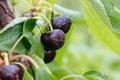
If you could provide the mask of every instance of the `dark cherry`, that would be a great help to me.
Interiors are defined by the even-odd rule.
[[[46,32],[41,35],[41,41],[44,46],[46,50],[56,50],[62,47],[64,43],[64,37],[65,39],[64,32],[63,31],[59,29],[57,29],[50,31]]]
[[[19,73],[18,75],[19,69],[16,65],[0,65],[0,80],[17,80]]]
[[[63,14],[63,15],[53,17],[51,20],[51,22],[53,29],[60,29],[64,31],[66,34],[68,32],[71,26],[71,21],[69,17],[67,15]]]
[[[55,57],[56,55],[56,51],[54,50],[45,50],[44,53],[44,62],[47,63],[51,62]]]

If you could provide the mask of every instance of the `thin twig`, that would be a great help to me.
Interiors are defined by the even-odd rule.
[[[41,14],[38,14],[41,16],[47,21],[49,25],[51,30],[53,30],[52,26],[50,22],[47,17]]]
[[[72,75],[65,76],[59,80],[63,80],[67,78],[74,77],[78,77],[84,79],[86,79],[84,77],[80,75],[76,75],[72,74]]]
[[[21,55],[17,55],[10,58],[10,61],[12,61],[18,58],[24,58],[28,60],[33,64],[36,69],[40,68],[39,67],[39,65],[35,62],[37,61],[35,61],[30,57],[29,56],[20,54]]]
[[[2,56],[3,56],[5,65],[9,65],[8,53],[7,55],[7,53],[3,53]]]
[[[51,9],[52,7],[52,5],[50,3],[46,2],[40,2],[42,1],[38,2],[38,5],[45,4],[47,4]]]
[[[15,64],[21,66],[24,70],[25,72],[26,68],[22,63],[18,62],[13,62],[10,64]]]
[[[11,56],[12,54],[12,53],[16,47],[19,42],[21,41],[24,36],[22,35],[15,43],[12,48],[8,51],[8,56]]]

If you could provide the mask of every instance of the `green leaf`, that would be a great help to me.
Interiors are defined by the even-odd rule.
[[[88,25],[88,26],[92,33],[94,35],[100,40],[103,42],[109,47],[117,53],[119,54],[120,52],[120,48],[119,50],[120,45],[120,41],[116,36],[109,28],[110,26],[109,27],[110,23],[109,25],[107,23],[109,22],[105,22],[102,18],[101,15],[99,15],[95,9],[94,7],[93,9],[93,5],[95,8],[97,4],[100,6],[96,8],[98,9],[102,7],[102,6],[99,5],[99,3],[102,5],[99,0],[95,1],[97,0],[79,0],[81,1],[81,5],[83,10],[84,16]],[[93,2],[97,2],[93,4],[92,4],[91,1]],[[106,15],[104,13],[103,11],[103,15]],[[117,47],[116,45],[117,43]]]
[[[52,71],[53,75],[56,75],[54,76],[58,78],[58,80],[59,80],[64,77],[71,75],[73,74],[69,71],[63,68],[58,68]],[[78,77],[74,78],[76,77],[69,77],[63,80],[81,80],[83,80],[79,78],[79,79],[76,78]]]
[[[34,80],[33,76],[26,70],[24,72],[23,79],[21,80]]]
[[[112,1],[113,0],[101,0],[104,5],[104,6],[109,17],[112,25],[111,28],[113,31],[114,32],[118,33],[119,35],[120,33],[120,11],[116,8],[118,7],[115,7]]]
[[[99,16],[106,25],[110,28],[112,26],[109,20],[108,14],[107,14],[103,4],[102,4],[101,0],[91,0],[89,1],[91,5]]]
[[[0,49],[3,51],[7,51],[12,48],[12,47],[16,41],[21,35],[22,34],[23,22],[28,18],[17,18],[15,19],[8,24],[1,30],[0,31],[0,38],[1,36],[0,45]],[[17,53],[26,53],[28,51],[26,47],[25,46],[23,41],[22,41],[16,46],[18,47],[16,47],[14,52]]]
[[[86,77],[86,80],[104,80],[102,78],[95,76],[88,75],[84,77]]]
[[[47,1],[51,4],[54,4],[57,0],[49,0]]]
[[[69,18],[71,18],[73,22],[78,23],[82,23],[83,24],[84,23],[85,24],[83,16],[80,12],[71,10],[63,7],[56,4],[53,5],[55,10],[58,11],[63,14],[67,14],[67,15],[71,17]]]
[[[21,24],[17,24],[14,26],[10,26],[12,27],[8,29],[0,34],[0,39],[1,37],[0,42],[0,50],[5,51],[7,51],[12,48],[12,47],[19,37],[21,36],[23,27],[21,26],[23,26],[22,22]],[[28,51],[23,42],[22,40],[17,46],[14,51],[16,53],[26,53]]]
[[[84,76],[89,80],[104,80],[102,79],[106,80],[109,80],[107,75],[106,75],[94,70],[90,71],[86,71],[88,72],[84,73]]]
[[[31,1],[33,0],[25,0],[23,1],[19,0],[15,0],[13,4],[15,5],[14,6],[15,14],[15,16],[19,17],[25,12],[31,9],[32,7],[32,2]],[[14,3],[15,3],[16,4],[14,4]]]
[[[42,59],[36,55],[34,54],[29,55],[35,60],[38,65],[46,71],[51,74],[51,72],[47,66],[43,61],[43,59]]]
[[[34,59],[38,65],[40,67],[36,68],[35,69],[35,65],[33,65],[33,69],[35,74],[35,80],[56,80],[56,79],[52,74],[48,67],[47,68],[47,64],[46,66],[45,64],[41,58],[34,54],[29,55],[33,58],[31,59]]]
[[[8,24],[1,30],[0,29],[0,34],[7,30],[8,29],[12,27],[16,27],[15,26],[20,24],[21,23],[22,23],[26,20],[28,19],[24,17],[21,18],[17,18],[12,21]]]
[[[40,37],[41,35],[39,31],[38,33],[34,35],[33,32],[32,32],[36,25],[36,19],[34,18],[29,18],[29,19],[25,21],[23,28],[23,35],[27,38],[31,45],[33,53],[34,53],[42,58],[43,58],[43,56],[44,54],[43,55],[44,50],[40,40]]]
[[[35,80],[57,80],[55,78],[43,69],[42,68],[38,68],[40,69],[37,69],[36,73]]]

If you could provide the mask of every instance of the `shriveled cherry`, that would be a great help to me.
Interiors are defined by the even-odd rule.
[[[18,76],[19,68],[15,65],[0,65],[0,80],[17,80]]]
[[[62,47],[64,43],[64,40],[65,36],[63,31],[59,29],[57,29],[50,31],[46,32],[41,35],[41,41],[45,48],[45,49],[50,50],[56,50]]]
[[[47,63],[51,62],[55,57],[56,55],[56,51],[54,50],[45,50],[44,53],[44,62]]]
[[[71,21],[69,17],[67,15],[63,14],[63,15],[53,17],[51,20],[51,22],[53,29],[60,29],[64,31],[66,34],[68,32],[71,26]]]

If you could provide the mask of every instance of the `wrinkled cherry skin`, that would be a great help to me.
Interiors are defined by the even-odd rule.
[[[63,15],[53,17],[51,20],[51,22],[53,29],[60,29],[64,31],[64,33],[67,33],[69,30],[71,26],[71,21],[69,17],[67,15],[63,14]]]
[[[47,63],[51,62],[55,57],[56,55],[56,51],[54,50],[45,50],[44,53],[44,62]]]
[[[41,41],[44,46],[46,50],[56,50],[62,47],[64,43],[65,37],[64,32],[63,31],[59,29],[57,29],[47,32],[43,33],[41,36]]]
[[[17,80],[19,73],[18,75],[19,69],[16,65],[0,65],[0,80]]]

